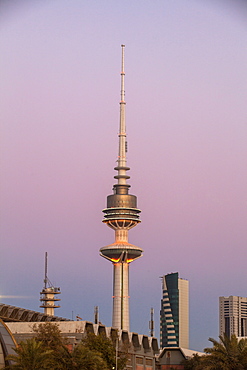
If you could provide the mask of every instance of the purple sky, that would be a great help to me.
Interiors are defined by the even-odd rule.
[[[120,88],[121,44],[126,44],[126,107],[131,193],[137,195],[142,223],[129,232],[129,242],[144,248],[144,256],[130,265],[130,303],[131,331],[147,334],[151,306],[155,311],[155,335],[159,338],[159,314],[161,294],[160,276],[175,271],[190,281],[190,348],[200,350],[209,345],[208,337],[218,338],[218,297],[232,295],[247,296],[246,282],[247,234],[246,228],[247,212],[247,2],[238,0],[115,1],[45,0],[40,1],[0,0],[1,97],[1,248],[0,295],[22,296],[18,298],[1,298],[1,302],[39,310],[39,292],[43,288],[44,254],[48,251],[50,280],[61,288],[61,308],[55,313],[65,317],[79,316],[92,322],[94,306],[99,305],[100,319],[107,326],[111,325],[112,301],[112,265],[99,256],[99,248],[114,242],[114,232],[101,222],[103,215],[101,211],[106,205],[106,196],[112,193],[115,162],[117,158]]]

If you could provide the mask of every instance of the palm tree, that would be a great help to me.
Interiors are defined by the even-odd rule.
[[[50,369],[50,356],[53,352],[52,350],[48,350],[43,347],[42,342],[37,342],[34,338],[26,340],[20,343],[18,347],[14,349],[17,355],[10,355],[6,358],[15,364],[13,364],[5,368],[7,369],[26,370],[39,370]]]
[[[184,366],[184,370],[200,370],[204,368],[202,367],[201,366],[201,362],[202,356],[200,356],[196,353],[197,354],[193,354],[193,356],[189,359],[186,358],[186,359],[181,362],[181,366],[182,365]]]
[[[205,348],[204,351],[207,355],[202,357],[202,363],[205,369],[212,370],[242,370],[246,369],[247,361],[247,339],[241,339],[239,342],[235,334],[229,337],[225,334],[221,335],[223,336],[219,336],[220,342],[210,337],[209,339],[213,344],[213,348]]]

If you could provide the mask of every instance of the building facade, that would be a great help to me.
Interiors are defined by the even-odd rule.
[[[189,284],[188,280],[179,278],[179,273],[173,273],[162,276],[162,288],[163,296],[161,301],[160,322],[160,345],[161,349],[165,347],[178,347],[189,348]]]
[[[219,318],[220,326],[219,330],[221,336],[225,332],[229,337],[233,334],[240,338],[247,338],[247,298],[243,297],[235,296],[231,296],[227,297],[219,297]]]
[[[117,355],[117,351],[121,352],[121,350],[125,351],[127,347],[129,358],[126,366],[126,370],[156,370],[159,351],[158,342],[156,338],[129,332],[124,330],[120,330],[102,325],[103,324],[95,324],[85,321],[68,321],[66,322],[56,322],[60,330],[63,337],[67,338],[68,347],[71,349],[79,343],[88,333],[92,333],[96,335],[104,335],[107,337],[112,339],[118,337],[118,345],[116,351],[116,357]],[[35,336],[33,328],[36,323],[27,322],[7,322],[6,325],[18,344],[19,343]],[[40,325],[45,324],[41,322]]]
[[[158,369],[161,370],[184,370],[184,363],[183,365],[184,360],[188,360],[192,358],[195,355],[201,356],[205,354],[205,353],[178,347],[178,348],[174,347],[170,348],[172,347],[167,348],[165,347],[160,353],[158,362],[159,366]]]
[[[13,363],[9,360],[8,361],[8,356],[11,355],[15,354],[14,348],[16,348],[17,344],[11,332],[5,323],[0,319],[0,369],[2,369],[6,367],[4,366],[9,366]]]

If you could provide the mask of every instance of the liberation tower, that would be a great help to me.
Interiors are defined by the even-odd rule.
[[[117,159],[118,166],[114,168],[118,173],[114,177],[118,183],[113,185],[113,194],[107,197],[107,208],[103,210],[104,214],[103,222],[115,231],[115,242],[100,249],[100,255],[113,263],[114,274],[113,279],[113,308],[112,327],[122,330],[129,330],[129,264],[136,259],[142,256],[143,249],[128,243],[128,231],[142,221],[138,218],[141,211],[137,208],[137,197],[128,193],[130,186],[126,181],[129,177],[126,173],[130,168],[126,166],[126,155],[127,149],[125,119],[125,100],[124,79],[125,75],[124,68],[124,49],[125,45],[121,45],[122,49],[121,89],[120,112],[119,145],[118,161]]]

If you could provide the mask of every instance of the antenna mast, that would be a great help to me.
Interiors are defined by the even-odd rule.
[[[150,311],[151,316],[151,320],[149,322],[150,336],[153,337],[154,335],[154,310],[152,307]]]
[[[47,252],[45,252],[45,275],[44,284],[45,282],[44,289],[48,288],[47,287],[48,280],[47,273],[48,269],[47,266]]]
[[[95,306],[94,309],[94,324],[99,324],[99,313],[98,306]]]

